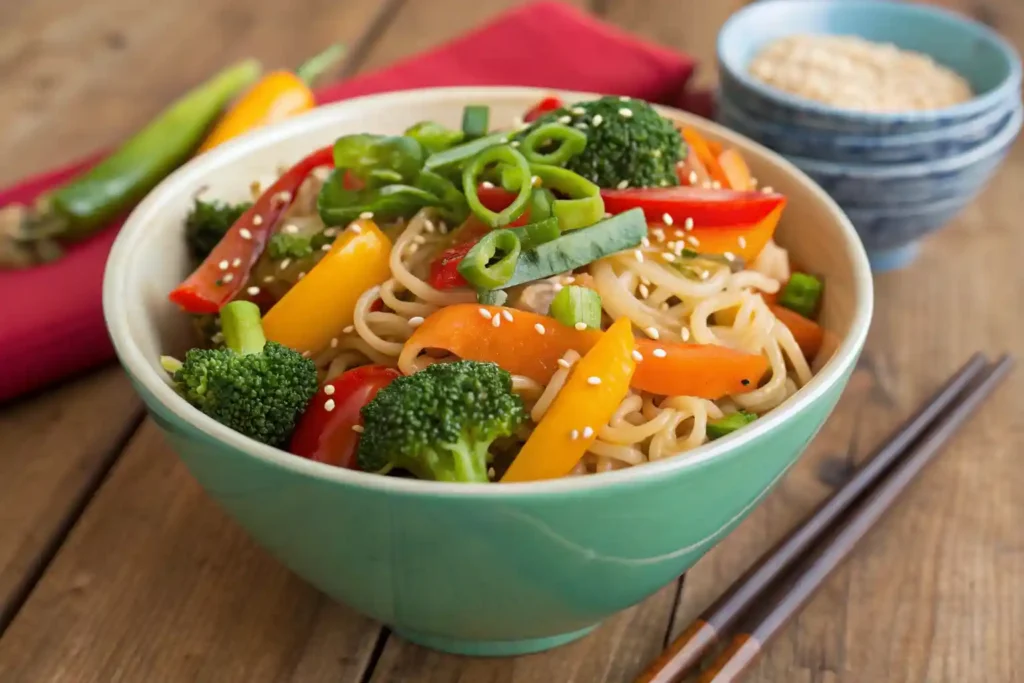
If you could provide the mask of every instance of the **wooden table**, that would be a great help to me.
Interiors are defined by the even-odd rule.
[[[208,499],[163,442],[119,368],[113,365],[0,409],[0,675],[2,683],[208,681],[216,683],[625,682],[751,561],[829,491],[880,438],[975,350],[1024,352],[1022,302],[1024,149],[1021,142],[984,195],[950,228],[929,242],[911,270],[877,277],[877,311],[867,350],[838,410],[799,465],[749,520],[682,578],[645,602],[610,619],[588,638],[553,652],[510,660],[476,660],[438,654],[409,644],[301,582],[255,544]],[[1020,406],[1024,372],[1019,372],[770,649],[752,680],[764,683],[845,683],[903,681],[956,683],[1024,681],[1024,531],[1024,412]],[[353,47],[340,75],[368,71],[456,36],[510,6],[516,0],[181,0],[153,3],[140,0],[16,0],[0,3],[0,116],[1,184],[111,145],[138,127],[175,96],[228,61],[254,54],[270,64],[292,65],[329,41],[341,39]],[[706,66],[700,81],[710,83],[716,30],[741,0],[594,0],[589,10],[651,40],[696,54]],[[1024,7],[1019,0],[942,0],[989,23],[1024,48]]]

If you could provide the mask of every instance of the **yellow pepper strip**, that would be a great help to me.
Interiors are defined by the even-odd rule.
[[[390,275],[389,261],[392,244],[386,235],[370,220],[357,220],[337,237],[328,253],[272,307],[263,318],[263,327],[267,339],[289,347],[297,351],[315,353],[327,347],[332,338],[339,336],[345,327],[353,323],[356,301],[367,289],[385,282]]]
[[[630,320],[623,318],[614,323],[574,367],[565,384],[502,478],[501,482],[524,482],[564,477],[574,468],[594,441],[598,430],[607,424],[627,394],[636,365],[632,356],[635,346]]]
[[[213,129],[199,149],[200,154],[240,135],[313,109],[317,104],[310,84],[325,71],[338,62],[344,53],[342,45],[333,45],[322,53],[311,59],[295,73],[285,70],[279,70],[269,73],[254,85],[228,110]]]

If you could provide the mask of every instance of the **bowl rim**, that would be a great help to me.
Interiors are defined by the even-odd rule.
[[[895,163],[883,162],[864,163],[850,162],[836,162],[787,154],[786,158],[802,170],[836,176],[868,179],[872,180],[918,178],[940,173],[948,173],[958,171],[995,155],[1012,144],[1024,124],[1024,105],[1018,105],[1012,112],[1009,119],[1000,130],[979,145],[957,154],[929,161],[899,162]]]
[[[308,460],[241,435],[205,415],[180,398],[133,339],[127,308],[119,305],[120,294],[128,289],[129,264],[148,225],[157,220],[164,205],[170,198],[192,193],[198,184],[197,179],[214,168],[240,164],[253,150],[280,143],[312,126],[326,126],[341,113],[364,106],[414,107],[426,99],[460,102],[482,101],[494,104],[502,100],[531,101],[556,93],[567,99],[593,99],[601,94],[542,88],[495,86],[427,88],[364,96],[322,106],[313,111],[242,136],[187,162],[164,180],[131,212],[113,245],[104,273],[103,308],[108,330],[121,363],[144,394],[189,427],[211,439],[271,465],[324,481],[411,496],[526,498],[556,493],[579,494],[600,492],[624,485],[649,483],[731,454],[778,430],[823,397],[854,365],[866,339],[873,309],[873,284],[866,254],[853,226],[836,203],[812,180],[779,155],[711,121],[661,105],[657,109],[675,118],[695,121],[734,144],[751,145],[800,182],[835,215],[843,250],[852,261],[854,301],[850,330],[831,357],[808,384],[775,410],[745,429],[700,447],[687,455],[589,477],[571,477],[537,482],[509,483],[500,485],[435,482],[373,475]]]
[[[731,33],[739,31],[760,12],[770,12],[774,6],[811,7],[818,9],[828,5],[817,0],[762,0],[750,4],[736,12],[723,24],[716,41],[716,51],[720,68],[745,88],[768,100],[795,109],[825,117],[840,118],[850,122],[862,122],[866,124],[903,123],[925,123],[953,118],[967,119],[995,106],[1012,91],[1020,88],[1022,81],[1022,67],[1021,56],[1011,44],[995,31],[978,21],[944,8],[912,2],[894,2],[890,0],[846,0],[836,4],[851,10],[892,12],[913,17],[929,16],[993,45],[1006,61],[1008,68],[1006,78],[989,91],[963,103],[937,109],[899,112],[872,112],[841,108],[792,94],[764,83],[748,75],[744,65],[736,65],[725,45]]]

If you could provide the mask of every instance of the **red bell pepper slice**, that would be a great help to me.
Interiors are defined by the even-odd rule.
[[[524,115],[524,122],[532,122],[546,113],[562,108],[564,104],[560,98],[554,96],[550,96],[541,100]]]
[[[618,214],[637,207],[642,208],[648,221],[662,223],[667,213],[678,227],[684,226],[689,218],[698,227],[744,226],[758,223],[787,201],[785,196],[777,193],[747,192],[728,190],[718,190],[692,186],[677,186],[660,188],[633,188],[624,190],[602,189],[601,193],[607,213]]]
[[[399,371],[382,366],[371,365],[351,369],[326,383],[313,398],[292,436],[289,449],[292,453],[312,460],[350,469],[357,469],[356,455],[360,433],[352,428],[362,424],[361,409],[373,399],[379,390],[401,375]]]
[[[318,150],[301,160],[276,180],[236,222],[200,266],[169,295],[170,300],[191,314],[216,314],[223,305],[233,300],[245,285],[251,270],[260,257],[280,218],[292,204],[301,185],[315,168],[333,165],[333,145]],[[229,264],[227,269],[220,268],[222,263]],[[239,266],[234,266],[235,260],[240,260]]]

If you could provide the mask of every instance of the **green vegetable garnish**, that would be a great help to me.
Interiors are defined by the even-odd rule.
[[[513,275],[501,288],[506,288],[574,270],[613,253],[636,247],[647,234],[647,223],[642,209],[636,208],[609,218],[588,227],[563,234],[556,239],[521,253]]]
[[[404,135],[417,140],[429,154],[435,154],[451,148],[464,141],[464,134],[460,131],[452,130],[432,121],[422,121],[412,126],[405,131]]]
[[[397,183],[384,185],[378,188],[367,188],[360,190],[348,190],[343,187],[344,167],[334,170],[325,182],[317,198],[317,207],[321,218],[327,226],[336,226],[347,225],[364,213],[372,213],[376,220],[385,222],[396,219],[410,217],[424,207],[441,205],[441,200],[430,192],[415,186]]]
[[[473,157],[462,173],[462,187],[470,209],[483,223],[493,228],[506,226],[520,216],[526,209],[532,194],[530,168],[524,156],[509,145],[491,146]],[[510,192],[517,191],[517,195],[510,205],[500,212],[494,212],[483,205],[478,195],[478,179],[493,165],[499,164],[511,169],[517,173],[517,187],[506,187]]]
[[[484,305],[502,306],[506,303],[508,296],[504,290],[478,290],[477,295],[477,302]]]
[[[468,105],[463,109],[462,126],[462,131],[466,140],[471,140],[485,136],[487,133],[489,121],[489,107],[485,105]]]
[[[561,234],[559,227],[558,220],[552,217],[523,226],[517,227],[510,230],[516,234],[520,241],[523,250],[528,250],[558,238]]]
[[[722,437],[746,425],[751,423],[757,419],[757,415],[749,412],[739,411],[739,412],[731,414],[717,420],[707,422],[707,432],[709,440],[714,440]]]
[[[520,150],[531,164],[535,163],[558,166],[565,164],[570,158],[582,152],[587,144],[587,135],[580,130],[558,123],[547,123],[531,129],[529,133],[521,140]]]
[[[407,136],[388,136],[368,134],[356,134],[339,137],[334,146],[335,169],[344,169],[363,182],[366,189],[376,189],[392,184],[413,182],[423,167],[427,153],[423,146],[414,138]]]
[[[441,219],[449,225],[461,225],[466,219],[470,212],[468,204],[465,197],[457,186],[450,180],[432,171],[424,169],[420,173],[415,183],[416,187],[432,194],[437,200],[434,205]]]
[[[552,206],[556,199],[551,191],[542,187],[533,189],[529,205],[529,214],[531,221],[537,222],[543,220],[552,216]]]
[[[527,418],[521,399],[513,393],[511,375],[494,364],[464,360],[451,363],[437,363],[411,375],[398,378],[379,391],[373,400],[362,409],[364,431],[359,442],[357,456],[359,468],[364,471],[384,473],[396,468],[407,470],[420,479],[459,482],[488,483],[487,469],[492,459],[491,446],[498,439],[511,436]]]
[[[291,349],[266,339],[262,330],[260,309],[254,304],[246,301],[234,301],[225,305],[220,311],[221,329],[227,347],[222,349],[193,349],[187,352],[184,362],[173,374],[174,387],[188,402],[209,416],[228,427],[261,442],[277,446],[286,442],[299,418],[318,388],[317,371],[314,362]]]
[[[215,200],[208,203],[197,198],[185,222],[186,240],[190,251],[195,259],[200,261],[206,258],[236,221],[251,207],[251,203],[229,204]]]
[[[589,288],[572,285],[562,288],[555,296],[551,303],[550,314],[563,325],[575,327],[579,322],[591,329],[600,329],[601,324],[602,306],[599,294],[595,291]]]
[[[823,290],[823,282],[810,274],[796,272],[792,274],[789,280],[783,288],[779,296],[778,303],[783,306],[798,313],[804,317],[813,320],[818,310]]]
[[[497,229],[488,233],[474,245],[458,265],[458,272],[472,285],[481,290],[487,290],[499,288],[513,276],[521,251],[520,239],[513,230]]]
[[[463,165],[487,148],[506,143],[510,137],[508,132],[497,132],[450,148],[444,151],[433,154],[426,159],[425,168],[446,176],[457,176]]]

